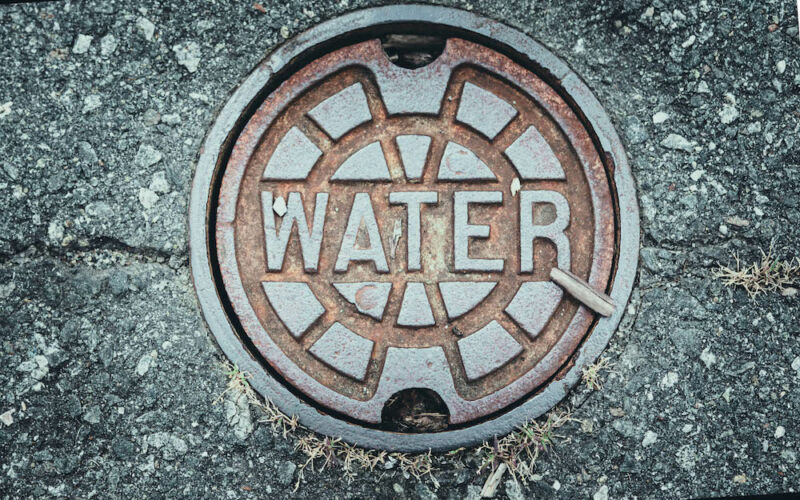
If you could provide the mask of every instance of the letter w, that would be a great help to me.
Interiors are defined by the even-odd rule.
[[[288,196],[287,211],[280,224],[280,229],[276,230],[275,215],[273,211],[273,194],[269,192],[262,192],[261,196],[267,260],[267,270],[272,271],[282,271],[286,250],[292,231],[292,227],[297,223],[304,267],[307,272],[317,272],[328,197],[328,193],[317,193],[314,211],[312,228],[309,230],[300,193],[291,191]]]

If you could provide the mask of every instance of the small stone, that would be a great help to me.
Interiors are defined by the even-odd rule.
[[[102,102],[100,96],[95,94],[88,95],[84,99],[84,105],[82,111],[84,114],[92,111],[100,107]]]
[[[557,480],[554,480],[552,487],[555,491],[559,491],[561,487],[561,483]]]
[[[77,151],[78,157],[84,164],[88,165],[92,165],[98,163],[98,159],[96,151],[90,143],[85,141],[81,141],[77,143]]]
[[[732,216],[724,219],[726,223],[734,226],[741,227],[746,227],[750,225],[749,221],[737,216]]]
[[[7,102],[0,104],[0,118],[3,118],[11,113],[11,109],[12,107],[13,101],[7,101]]]
[[[292,482],[297,466],[293,463],[288,461],[285,462],[279,467],[277,475],[277,479],[280,484],[287,486]]]
[[[671,388],[677,383],[679,379],[679,375],[675,372],[671,371],[664,375],[661,381],[661,386],[664,388]]]
[[[516,479],[510,479],[505,482],[505,492],[509,500],[525,500],[525,496],[522,491],[520,484]]]
[[[33,371],[36,367],[36,362],[33,360],[29,360],[23,362],[18,365],[16,369],[18,372],[29,373]]]
[[[632,423],[626,420],[615,420],[612,424],[613,428],[622,435],[629,438],[632,438],[636,436],[637,432],[635,428]]]
[[[720,121],[724,124],[729,124],[735,121],[739,117],[739,113],[735,106],[735,105],[726,104],[719,112]]]
[[[129,458],[133,456],[135,452],[135,448],[134,444],[130,441],[126,439],[117,437],[112,440],[111,447],[114,454],[118,459],[124,460]]]
[[[728,92],[726,92],[723,96],[727,104],[734,106],[736,105],[736,98],[732,93]]]
[[[669,149],[680,150],[687,152],[691,152],[693,148],[693,143],[678,134],[671,133],[661,142],[661,146]]]
[[[646,431],[646,432],[643,439],[642,444],[643,447],[647,447],[655,443],[656,442],[658,437],[656,433],[652,431]]]
[[[141,377],[146,374],[153,364],[157,356],[157,351],[151,351],[153,352],[144,355],[140,358],[138,362],[135,370],[137,375]]]
[[[733,477],[733,482],[737,483],[738,484],[742,484],[746,483],[747,479],[746,475],[742,474],[740,474]]]
[[[85,54],[88,50],[93,39],[93,37],[89,35],[79,34],[76,39],[72,49],[72,52],[76,54]]]
[[[280,29],[280,34],[284,39],[288,39],[290,34],[289,29],[288,27],[284,25]]]
[[[778,74],[782,74],[785,72],[786,68],[786,62],[785,60],[781,60],[776,63],[775,67]]]
[[[609,496],[608,490],[608,486],[607,485],[603,485],[594,493],[593,498],[593,500],[608,500]]]
[[[695,43],[696,39],[696,35],[692,35],[680,45],[682,46],[681,47],[685,49],[691,46]]]
[[[637,144],[642,143],[649,139],[649,134],[646,128],[636,116],[631,116],[626,118],[623,124],[625,134],[630,142],[633,144]]]
[[[282,196],[278,196],[275,200],[273,204],[273,210],[279,217],[283,217],[287,211],[287,206],[285,201]]]
[[[719,232],[723,235],[728,235],[728,228],[725,224],[721,224],[719,227]]]
[[[706,368],[710,368],[714,364],[716,363],[716,356],[711,352],[710,347],[706,347],[701,353],[700,357],[701,361],[705,364]]]
[[[101,418],[101,412],[99,406],[96,405],[89,408],[84,414],[82,418],[88,423],[92,424],[96,424],[100,422]]]
[[[150,41],[152,40],[154,34],[155,26],[152,22],[147,19],[143,17],[139,17],[136,22],[136,27],[139,32],[144,36],[145,40]]]
[[[427,485],[422,482],[417,482],[415,485],[414,490],[416,494],[416,498],[420,500],[437,500],[437,496],[433,493]]]
[[[688,445],[684,445],[679,448],[675,455],[678,465],[683,469],[689,471],[693,470],[696,466],[697,458],[697,454],[695,450],[692,446]]]
[[[754,135],[759,133],[762,131],[762,127],[761,122],[755,122],[747,125],[746,130],[745,128],[745,133],[749,135]]]
[[[35,380],[42,380],[49,372],[49,362],[44,355],[36,355],[33,359],[36,366],[30,373],[31,377]]]
[[[612,408],[608,411],[612,416],[617,417],[617,418],[625,416],[626,413],[623,408]]]
[[[161,120],[161,115],[156,110],[152,109],[148,109],[144,112],[143,119],[143,123],[148,126],[154,126],[158,124]]]
[[[180,124],[182,121],[180,117],[180,115],[173,113],[169,114],[166,114],[161,117],[162,120],[165,124],[172,125]]]
[[[185,440],[175,435],[170,435],[170,444],[173,450],[179,455],[184,455],[188,450],[188,446]]]
[[[15,409],[11,409],[1,414],[0,415],[0,422],[1,422],[7,427],[12,425],[14,421],[13,416],[16,410]]]
[[[696,91],[696,93],[706,94],[711,93],[711,91],[706,81],[700,81],[697,86]]]
[[[763,210],[758,207],[753,207],[753,212],[754,212],[756,216],[762,217],[764,214]]]
[[[112,34],[108,34],[101,38],[100,42],[101,50],[101,54],[103,57],[107,57],[111,55],[116,51],[118,44],[117,39]]]
[[[516,194],[520,191],[521,187],[520,179],[516,177],[515,176],[510,185],[510,190],[512,197],[517,195]]]
[[[659,111],[652,116],[652,120],[654,124],[660,124],[668,120],[669,119],[669,115],[665,112],[661,111]]]
[[[164,432],[157,432],[150,435],[147,439],[147,443],[157,449],[162,449],[167,445],[169,438],[168,434]]]
[[[690,178],[694,181],[696,182],[704,175],[705,171],[706,170],[698,169],[696,170],[695,170],[690,174]]]
[[[239,440],[244,441],[254,431],[254,426],[248,400],[246,394],[240,392],[230,394],[224,403],[226,421],[233,427],[234,434]]]
[[[800,356],[796,357],[795,357],[791,364],[791,368],[796,371],[800,371]]]
[[[164,171],[159,171],[154,174],[151,181],[149,188],[152,191],[157,193],[164,194],[171,192],[171,187],[167,179]]]
[[[200,61],[201,54],[200,47],[195,41],[188,41],[173,46],[172,49],[175,54],[177,62],[184,67],[191,73],[193,73],[197,71]]]
[[[159,162],[162,158],[162,154],[152,146],[145,144],[141,144],[138,150],[135,159],[137,165],[142,168],[147,168]]]
[[[774,435],[775,438],[778,439],[782,438],[784,436],[786,432],[784,427],[782,426],[777,426]]]
[[[781,291],[781,295],[787,297],[793,297],[797,295],[798,291],[796,288],[790,287],[786,287]]]
[[[145,209],[150,209],[159,201],[159,196],[154,192],[149,189],[145,188],[140,188],[139,190],[138,197],[141,204]]]

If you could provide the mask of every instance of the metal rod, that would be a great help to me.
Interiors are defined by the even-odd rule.
[[[555,282],[571,295],[589,308],[601,315],[607,317],[614,313],[615,307],[613,300],[608,296],[599,292],[594,289],[586,282],[570,272],[553,267],[551,271],[550,276],[551,280]]]

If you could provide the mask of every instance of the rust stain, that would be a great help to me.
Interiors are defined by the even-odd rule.
[[[556,374],[573,353],[592,324],[593,315],[566,295],[539,334],[532,338],[504,312],[524,281],[546,281],[557,260],[556,246],[543,239],[534,245],[534,273],[520,273],[519,197],[511,194],[511,184],[520,175],[504,152],[529,126],[535,126],[563,168],[564,180],[521,180],[521,190],[548,190],[562,195],[569,205],[569,225],[565,231],[571,250],[570,270],[602,291],[608,286],[614,259],[615,217],[605,168],[615,168],[609,155],[600,156],[580,120],[565,101],[537,76],[487,47],[452,38],[435,64],[449,75],[440,108],[434,113],[390,114],[375,71],[393,72],[376,39],[337,50],[306,66],[268,96],[235,142],[219,195],[218,242],[223,282],[246,332],[266,360],[291,383],[315,401],[356,418],[368,420],[385,401],[377,397],[392,380],[385,380],[386,350],[441,347],[458,404],[451,406],[451,421],[467,422],[494,412],[518,400]],[[317,271],[307,272],[297,227],[291,230],[281,271],[267,270],[264,217],[281,218],[262,209],[262,192],[288,200],[291,192],[301,194],[306,221],[313,221],[315,195],[329,194]],[[465,191],[502,191],[502,204],[470,205],[469,223],[491,226],[489,238],[471,240],[470,258],[504,258],[503,271],[458,271],[454,269],[453,226],[455,193]],[[374,262],[351,262],[345,273],[335,269],[357,192],[369,194],[389,272],[379,273]],[[521,347],[523,353],[478,379],[470,380],[457,342],[494,321],[498,322]],[[517,113],[492,139],[455,118],[466,81],[480,87],[513,106]],[[292,333],[264,292],[263,282],[306,283],[325,311],[298,337]],[[359,379],[313,354],[312,349],[336,322],[374,344],[363,379]],[[308,114],[323,101],[358,83],[363,90],[371,118],[335,138]],[[262,175],[284,136],[296,127],[321,153],[305,180],[262,180]],[[488,166],[497,179],[488,181],[445,182],[436,177],[448,142],[464,146]],[[411,271],[406,251],[409,237],[407,208],[389,202],[389,194],[407,191],[437,192],[438,202],[421,208],[421,271]],[[449,281],[498,282],[494,290],[468,313],[450,320],[437,284]],[[378,141],[387,165],[389,179],[339,182],[330,178],[353,154]],[[408,282],[423,282],[434,323],[412,328],[398,325],[404,288]],[[416,135],[432,138],[420,179],[407,179],[397,136]],[[332,284],[374,282],[392,284],[381,321],[357,312],[356,305],[368,310],[379,306],[380,298],[372,284],[359,289],[352,304]],[[428,373],[416,373],[397,383],[400,390],[412,382],[440,387],[451,383]],[[548,205],[533,207],[541,225],[554,218]],[[393,229],[399,221],[402,230],[393,253]],[[356,245],[369,247],[361,230]],[[428,360],[425,365],[433,372],[436,365]]]

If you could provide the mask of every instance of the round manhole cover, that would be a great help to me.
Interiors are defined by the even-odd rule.
[[[638,217],[634,190],[621,144],[604,112],[586,87],[560,60],[515,30],[468,13],[443,8],[414,6],[368,9],[320,25],[280,48],[245,81],[223,110],[206,141],[195,180],[191,217],[193,274],[205,316],[226,354],[250,375],[254,388],[311,428],[366,446],[407,450],[440,449],[477,442],[505,432],[553,407],[604,347],[618,323],[632,287],[638,248]]]

